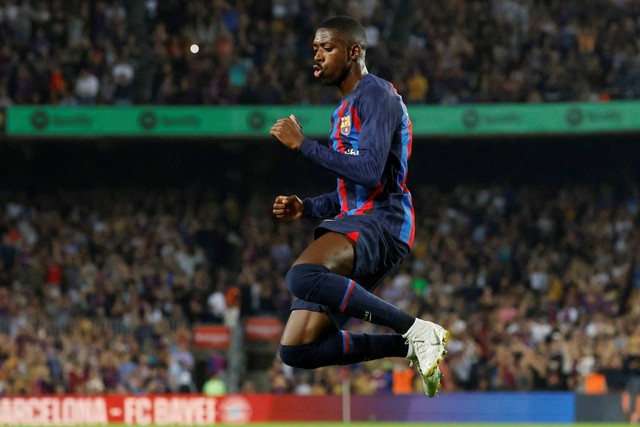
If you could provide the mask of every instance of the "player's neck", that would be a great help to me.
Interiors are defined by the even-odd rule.
[[[343,97],[347,96],[356,89],[362,78],[368,74],[368,70],[364,64],[359,64],[359,66],[353,67],[339,86],[339,89]]]

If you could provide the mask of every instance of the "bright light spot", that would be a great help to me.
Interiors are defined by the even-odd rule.
[[[199,46],[196,44],[192,44],[190,47],[190,49],[191,53],[195,54],[199,52]]]

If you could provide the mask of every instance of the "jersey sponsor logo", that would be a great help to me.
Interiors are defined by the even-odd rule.
[[[348,148],[350,149],[346,149],[344,153],[350,155],[358,156],[359,152],[353,148]]]
[[[340,131],[343,135],[347,135],[350,133],[351,129],[351,115],[347,115],[340,118]]]

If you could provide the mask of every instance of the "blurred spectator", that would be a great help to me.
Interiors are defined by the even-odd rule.
[[[119,56],[112,67],[111,74],[114,82],[114,86],[112,98],[115,105],[128,105],[132,104],[134,91],[133,90],[133,85],[135,72],[134,68],[130,62],[126,60],[123,56]]]
[[[82,69],[76,81],[75,92],[79,105],[93,105],[97,103],[98,96],[100,88],[100,82],[98,78],[87,69]]]
[[[418,66],[414,66],[411,75],[408,80],[407,83],[406,99],[407,103],[422,103],[426,102],[427,94],[429,88],[429,84],[427,79],[424,75],[420,70]]]
[[[416,376],[416,372],[414,368],[409,366],[405,363],[401,363],[399,364],[394,364],[392,374],[392,392],[395,394],[410,394],[414,392],[414,377]]]
[[[205,382],[202,388],[202,394],[209,396],[221,396],[226,394],[227,390],[226,384],[221,378],[221,374],[219,371],[212,374]]]

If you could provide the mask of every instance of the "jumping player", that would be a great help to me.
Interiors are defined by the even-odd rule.
[[[408,162],[412,146],[411,123],[405,106],[390,82],[368,73],[365,63],[366,37],[363,27],[351,17],[339,16],[327,20],[317,29],[313,43],[314,55],[314,76],[327,85],[336,85],[343,99],[332,115],[329,147],[305,137],[294,115],[277,120],[269,132],[288,148],[300,151],[304,156],[337,176],[337,189],[330,193],[302,200],[295,195],[277,196],[273,205],[274,217],[285,220],[296,220],[304,217],[324,220],[314,231],[315,240],[302,252],[284,278],[288,288],[296,298],[281,339],[280,356],[283,362],[294,367],[311,369],[323,366],[349,364],[386,357],[407,357],[422,375],[426,395],[436,396],[440,386],[439,364],[444,357],[448,332],[438,324],[411,316],[372,293],[378,284],[401,263],[413,245],[415,221],[411,195],[406,185]],[[355,334],[342,329],[350,317],[389,327],[395,334]]]

